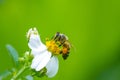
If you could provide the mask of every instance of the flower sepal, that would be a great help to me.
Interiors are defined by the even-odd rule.
[[[37,71],[34,69],[32,69],[32,76],[42,77],[46,76],[47,69],[45,67],[39,71]]]
[[[26,51],[23,57],[19,57],[18,60],[18,61],[23,64],[27,63],[28,65],[31,64],[32,58],[33,60],[33,55],[28,51]]]

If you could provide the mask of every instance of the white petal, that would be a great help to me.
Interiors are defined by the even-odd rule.
[[[47,71],[46,75],[51,78],[52,77],[53,77],[57,74],[58,70],[59,64],[58,58],[55,56],[53,56],[50,60],[46,66],[47,70]]]
[[[37,67],[39,63],[42,59],[44,57],[44,53],[40,53],[39,55],[33,57],[35,58],[32,60],[31,68],[33,69],[37,68]]]
[[[42,68],[46,66],[50,59],[51,55],[51,53],[47,51],[46,51],[42,53],[40,53],[40,54],[35,56],[32,62],[31,67],[32,68],[36,70],[36,71],[40,71]]]
[[[41,49],[40,49],[36,51],[37,50],[32,50],[31,53],[31,55],[32,53],[34,57],[37,56],[38,56],[46,51],[47,51],[47,47],[46,49],[42,49],[42,46]],[[41,50],[41,51],[40,52],[40,50]]]
[[[32,29],[31,27],[28,31],[26,36],[28,37],[26,38],[29,38],[31,34],[32,33],[33,33]]]
[[[46,49],[46,47],[41,41],[39,35],[31,34],[30,39],[28,45],[31,50],[37,51],[39,51],[37,52],[42,51]]]

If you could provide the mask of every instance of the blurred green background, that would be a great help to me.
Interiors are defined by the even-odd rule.
[[[25,35],[29,28],[33,27],[37,28],[41,36],[42,41],[45,42],[45,38],[53,36],[57,31],[64,33],[68,36],[71,43],[73,47],[72,46],[71,52],[69,58],[65,61],[60,57],[59,56],[59,61],[60,65],[59,70],[57,74],[54,78],[48,79],[50,78],[43,78],[40,80],[120,80],[120,4],[119,0],[108,0],[110,1],[104,0],[0,0],[0,72],[1,72],[12,67],[12,62],[5,47],[6,44],[10,44],[14,46],[18,51],[20,55],[23,55],[25,51],[29,49],[27,45],[27,40]],[[35,79],[38,80],[38,78]]]

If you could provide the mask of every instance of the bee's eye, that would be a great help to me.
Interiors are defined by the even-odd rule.
[[[60,34],[60,32],[58,32],[57,31],[56,36],[59,36]]]
[[[65,35],[61,35],[61,40],[66,40]]]
[[[55,35],[54,40],[55,40],[60,36],[60,32],[57,32]]]

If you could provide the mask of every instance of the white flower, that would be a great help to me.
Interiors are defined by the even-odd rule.
[[[59,61],[58,63],[58,58],[57,57],[52,55],[52,53],[48,51],[46,45],[44,45],[41,41],[40,37],[36,28],[31,29],[33,28],[29,29],[28,34],[27,32],[27,37],[29,40],[28,45],[31,50],[31,54],[32,53],[34,57],[32,61],[31,68],[37,70],[35,71],[39,71],[45,67],[46,67],[47,70],[46,75],[49,77],[54,77],[58,71]]]

